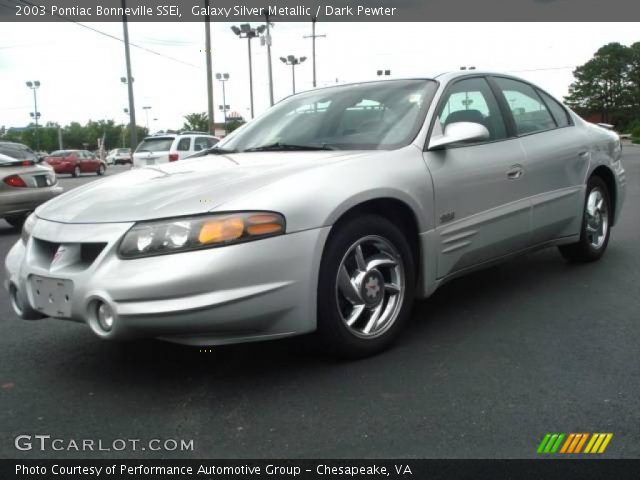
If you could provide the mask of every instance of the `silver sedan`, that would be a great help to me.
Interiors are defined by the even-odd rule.
[[[32,160],[19,160],[0,153],[0,218],[4,218],[9,224],[15,227],[21,227],[28,214],[41,204],[61,193],[64,189],[57,184],[57,179],[53,169],[47,166],[37,165]]]
[[[340,355],[354,357],[377,353],[391,344],[406,321],[415,298],[425,298],[450,279],[521,253],[556,245],[564,257],[573,262],[595,261],[603,255],[623,204],[625,188],[620,142],[616,134],[582,120],[547,92],[523,80],[500,74],[458,71],[431,79],[394,80],[338,86],[302,93],[283,100],[254,121],[235,131],[202,157],[131,171],[75,189],[38,208],[25,224],[23,235],[6,257],[7,286],[15,312],[24,319],[51,317],[84,322],[102,339],[152,337],[193,345],[212,345],[279,338],[314,332],[326,348]]]

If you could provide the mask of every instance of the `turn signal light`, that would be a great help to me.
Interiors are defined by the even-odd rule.
[[[203,244],[226,242],[240,238],[242,236],[244,229],[244,223],[242,218],[235,217],[218,220],[210,221],[203,224],[198,237],[198,241]]]
[[[15,187],[27,187],[26,183],[24,181],[20,176],[16,175],[12,175],[5,178],[4,179],[4,183],[10,186]]]

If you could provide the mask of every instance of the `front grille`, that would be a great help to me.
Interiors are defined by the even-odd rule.
[[[106,246],[107,242],[94,242],[61,244],[40,239],[34,237],[32,244],[32,257],[37,264],[43,268],[49,269],[61,246],[65,247],[67,251],[76,252],[70,256],[70,264],[77,268],[84,269],[88,268],[96,259]]]

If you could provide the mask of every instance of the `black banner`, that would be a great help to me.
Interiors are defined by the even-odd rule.
[[[5,480],[27,480],[38,479],[77,480],[108,479],[113,480],[136,479],[145,480],[180,479],[252,479],[257,478],[297,480],[337,479],[418,479],[422,480],[453,479],[457,480],[490,478],[495,480],[504,479],[550,479],[555,478],[588,480],[614,479],[618,480],[637,479],[640,468],[640,460],[572,459],[508,460],[385,460],[161,460],[157,461],[139,460],[0,460],[0,479]]]
[[[210,21],[230,22],[263,20],[266,12],[272,22],[307,21],[316,16],[318,21],[337,22],[365,22],[468,21],[636,21],[640,19],[640,2],[628,0],[386,0],[211,0],[112,0],[87,1],[67,0],[3,0],[0,4],[0,21],[71,21],[94,22],[121,21],[124,13],[129,21],[175,22],[180,21],[202,21],[209,16]]]

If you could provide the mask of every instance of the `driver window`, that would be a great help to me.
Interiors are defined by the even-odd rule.
[[[485,78],[476,77],[458,81],[450,87],[445,95],[445,99],[438,116],[443,133],[449,124],[459,122],[467,122],[478,123],[486,127],[490,134],[488,141],[493,141],[507,138],[507,134],[504,120],[496,100]]]

